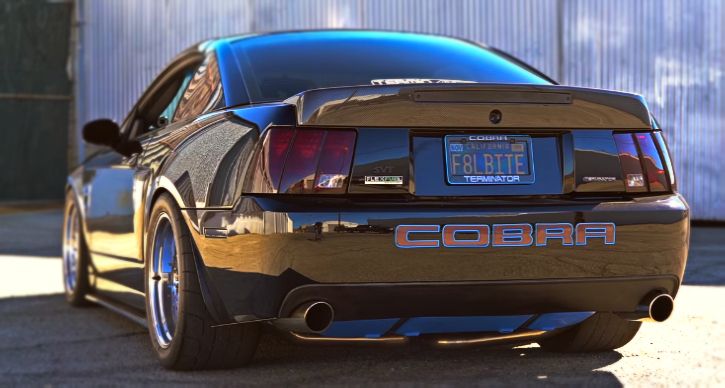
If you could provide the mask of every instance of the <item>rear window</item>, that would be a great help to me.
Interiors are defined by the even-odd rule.
[[[243,72],[250,99],[254,102],[278,101],[309,89],[343,86],[370,85],[373,80],[424,79],[465,81],[488,83],[549,84],[547,80],[509,60],[476,45],[451,38],[401,33],[377,32],[329,31],[325,32],[287,33],[266,35],[238,40],[232,43],[233,52]]]

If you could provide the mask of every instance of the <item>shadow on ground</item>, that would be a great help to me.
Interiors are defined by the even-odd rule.
[[[0,385],[32,383],[76,384],[81,383],[91,385],[113,382],[133,384],[235,384],[316,385],[321,383],[350,385],[389,384],[474,384],[496,385],[529,384],[542,381],[567,384],[622,385],[613,373],[596,370],[618,361],[622,356],[616,352],[586,355],[562,355],[545,353],[535,346],[514,348],[510,346],[439,349],[419,343],[397,346],[301,345],[290,341],[272,330],[265,330],[254,362],[250,367],[236,370],[187,373],[175,373],[161,369],[152,354],[147,333],[144,329],[102,308],[92,307],[78,309],[67,306],[61,295],[0,300],[0,316],[4,316],[0,334]]]

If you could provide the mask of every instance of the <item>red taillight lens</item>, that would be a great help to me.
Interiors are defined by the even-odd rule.
[[[664,166],[668,173],[669,183],[672,190],[676,190],[676,181],[675,177],[674,168],[666,142],[662,133],[658,131],[653,134],[659,148],[663,157]]]
[[[344,192],[347,179],[352,161],[353,150],[356,134],[352,131],[329,131],[326,137],[318,165],[314,188],[316,191],[339,192]]]
[[[325,132],[321,130],[297,130],[295,138],[286,161],[283,175],[279,187],[279,192],[284,193],[302,193],[312,190],[314,181],[317,163],[320,155],[320,151]]]
[[[255,154],[248,171],[243,191],[255,193],[275,193],[279,185],[282,174],[284,163],[294,135],[294,130],[290,128],[273,128],[268,130],[266,135],[262,141],[261,146]]]
[[[278,193],[300,194],[319,193],[336,194],[345,192],[350,172],[356,136],[355,131],[336,129],[327,130],[319,129],[303,129],[287,127],[273,127],[268,130],[251,168],[246,187],[248,192],[257,193]]]
[[[651,134],[647,133],[648,134],[635,134],[642,156],[641,160],[648,180],[649,188],[650,192],[661,192],[668,191],[667,177],[658,151],[653,141]]]
[[[627,192],[664,192],[670,190],[667,178],[667,171],[664,167],[657,147],[655,144],[651,133],[625,133],[613,135],[617,146],[625,182],[625,187]]]
[[[647,188],[644,175],[641,164],[638,150],[632,134],[615,134],[614,137],[618,149],[625,185],[626,192],[646,192]]]
[[[264,160],[267,167],[266,171],[269,177],[269,181],[273,187],[278,187],[282,174],[286,157],[294,136],[294,130],[287,128],[275,128],[270,130],[269,136],[265,139],[266,146],[263,149]]]

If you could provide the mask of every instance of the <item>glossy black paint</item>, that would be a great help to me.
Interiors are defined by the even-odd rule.
[[[547,279],[577,279],[583,283],[618,282],[621,277],[633,278],[633,292],[622,294],[623,307],[639,303],[638,291],[669,278],[663,290],[674,293],[684,271],[689,235],[689,211],[683,198],[672,191],[658,195],[625,193],[613,132],[654,129],[642,97],[621,93],[546,85],[504,85],[474,84],[341,87],[307,91],[284,101],[250,104],[245,76],[240,72],[232,45],[243,44],[245,38],[231,38],[204,43],[183,53],[156,79],[120,127],[120,143],[139,142],[142,152],[125,155],[108,148],[94,154],[69,175],[68,187],[76,196],[92,258],[92,282],[98,295],[116,300],[138,313],[144,309],[143,267],[148,218],[155,199],[163,192],[175,198],[196,244],[198,265],[205,303],[220,324],[285,316],[290,308],[282,301],[301,287],[310,290],[370,283],[468,283],[525,282]],[[354,128],[357,138],[349,187],[346,195],[319,196],[244,192],[252,158],[266,129],[273,125]],[[395,247],[393,231],[398,224],[515,223],[525,222],[616,222],[617,245],[526,247],[516,248],[403,250]],[[532,136],[537,181],[530,185],[454,187],[446,184],[443,145],[445,134],[524,134]],[[190,96],[191,106],[210,107],[156,129],[153,118],[163,96],[171,96],[181,77],[202,64],[215,68],[221,77],[209,79],[209,88],[220,92],[221,102]],[[403,185],[365,185],[365,176],[402,175]],[[610,176],[616,179],[603,185],[583,181],[586,176]],[[345,319],[366,318],[348,307]],[[493,109],[501,111],[501,122],[488,120]],[[462,307],[466,314],[485,313],[474,306]],[[325,293],[306,292],[306,298],[328,298]],[[604,308],[592,298],[590,309]],[[586,298],[577,302],[577,308],[588,306]],[[406,298],[411,305],[419,300],[413,295]],[[560,306],[567,298],[557,296]],[[566,287],[555,294],[566,295]]]
[[[411,169],[410,134],[408,128],[358,128],[354,164],[352,169],[348,194],[396,194],[401,195],[408,194],[412,185],[411,178]],[[365,184],[365,176],[381,176],[379,175],[396,176],[402,176],[403,185],[371,185]]]
[[[527,129],[534,131],[566,128],[571,129],[597,128],[606,129],[652,129],[652,120],[645,101],[641,96],[619,92],[553,85],[469,84],[442,84],[364,86],[356,86],[309,90],[286,100],[296,105],[298,124],[311,126],[390,127],[486,128]],[[502,121],[494,123],[489,120],[489,113],[498,109],[502,115]],[[491,102],[491,95],[504,94],[504,102]]]
[[[275,318],[279,306],[286,294],[297,287],[310,284],[344,284],[524,280],[547,279],[616,279],[623,276],[653,277],[668,276],[681,279],[685,264],[689,234],[688,209],[678,194],[625,200],[554,200],[517,198],[513,199],[461,199],[418,201],[382,199],[327,199],[264,197],[244,197],[234,209],[197,212],[200,222],[196,230],[209,228],[226,230],[225,239],[209,239],[198,233],[194,235],[205,264],[231,315],[240,319]],[[400,224],[500,224],[550,222],[614,222],[617,226],[617,243],[607,246],[598,241],[585,246],[562,246],[558,243],[545,247],[510,247],[471,249],[398,249],[394,243],[393,229]]]
[[[605,192],[609,191],[624,192],[625,188],[616,145],[611,131],[576,131],[573,136],[574,160],[576,167],[575,183],[577,192]],[[607,182],[587,182],[584,177],[603,177],[614,178]]]

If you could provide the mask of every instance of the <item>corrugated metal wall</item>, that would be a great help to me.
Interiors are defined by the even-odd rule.
[[[653,0],[641,1],[615,0],[609,1],[565,1],[563,9],[563,68],[561,81],[568,84],[628,91],[644,95],[667,137],[673,156],[679,180],[679,188],[691,205],[694,217],[701,220],[725,220],[725,164],[721,155],[725,149],[725,80],[722,75],[725,70],[725,7],[722,1],[669,1]]]
[[[725,87],[723,79],[725,47],[725,6],[718,0],[498,0],[484,1],[462,0],[306,0],[302,1],[260,0],[151,1],[77,0],[81,26],[77,65],[78,123],[100,117],[110,117],[120,121],[145,86],[178,51],[202,39],[231,34],[289,29],[332,28],[367,28],[429,32],[464,37],[508,51],[566,84],[620,90],[644,94],[669,139],[678,174],[680,189],[691,204],[695,218],[703,220],[725,220],[725,170],[720,154],[725,147],[725,135],[721,127],[725,112]]]

